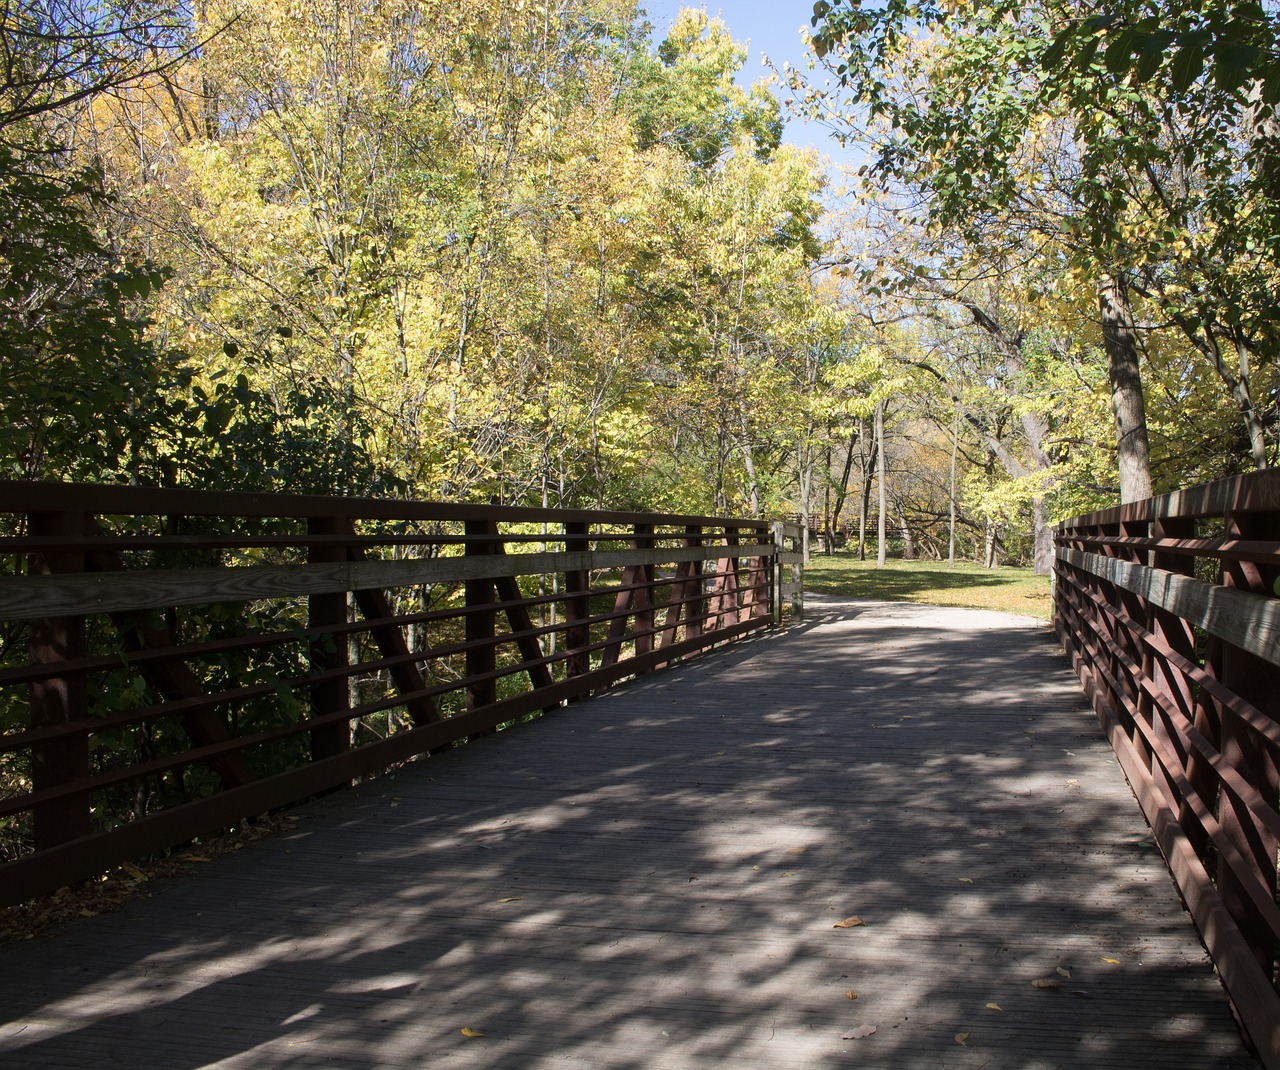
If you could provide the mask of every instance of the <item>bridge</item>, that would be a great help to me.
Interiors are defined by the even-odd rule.
[[[0,487],[15,524],[3,547],[25,566],[0,587],[0,612],[28,647],[0,681],[29,700],[30,720],[4,736],[7,854],[0,885],[10,901],[340,784],[359,783],[289,810],[291,830],[65,933],[0,948],[7,1023],[0,1028],[3,1065],[308,1066],[487,1066],[1255,1067],[1229,1012],[1222,981],[1265,1067],[1275,1067],[1275,816],[1272,598],[1277,544],[1257,527],[1277,510],[1276,481],[1260,475],[1069,522],[1059,530],[1059,628],[1076,673],[1041,626],[998,614],[824,599],[790,616],[796,532],[755,521],[253,498],[111,488]]]

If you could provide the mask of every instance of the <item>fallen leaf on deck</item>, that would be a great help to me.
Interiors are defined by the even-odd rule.
[[[1101,960],[1110,964],[1120,964],[1120,960],[1113,958],[1107,957],[1103,957]]]
[[[79,911],[79,916],[87,918],[97,916],[97,912],[90,909],[83,909]]]
[[[193,863],[208,863],[212,861],[209,857],[197,855],[186,855],[179,857],[181,861]]]
[[[858,996],[855,990],[848,990],[846,993],[846,997],[850,1000],[857,1000]]]
[[[497,901],[500,903],[508,903],[512,902],[521,901],[524,897],[506,897]]]
[[[1061,982],[1055,978],[1037,978],[1031,982],[1032,986],[1039,989],[1057,989],[1061,987]]]
[[[131,877],[137,880],[148,880],[146,873],[137,867],[129,863],[122,863],[120,867],[123,870]]]
[[[484,1037],[486,1033],[467,1027],[463,1027],[460,1031],[463,1036],[473,1038],[480,1037]]]
[[[761,867],[758,865],[756,865],[752,867],[753,872],[754,871],[759,871]]]
[[[791,877],[795,875],[794,872],[785,872],[780,875],[786,877]]]
[[[986,1009],[998,1012],[1002,1012],[1002,1008],[998,1004],[993,1002],[988,1002],[990,1003],[985,1004]]]
[[[954,1038],[957,1044],[962,1046],[966,1046],[970,1035],[968,1032],[961,1032],[956,1034]]]
[[[1071,975],[1070,971],[1060,966],[1054,971],[1059,975],[1067,979],[1071,979]]]
[[[971,878],[965,877],[958,878],[959,882],[971,885],[975,882]]]
[[[842,1035],[842,1039],[861,1039],[870,1036],[876,1032],[876,1026],[860,1026]]]
[[[864,925],[865,923],[861,918],[855,915],[833,924],[832,928],[850,928]]]

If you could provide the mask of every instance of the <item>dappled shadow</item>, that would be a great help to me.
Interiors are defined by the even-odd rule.
[[[307,808],[293,833],[210,865],[204,874],[59,935],[0,950],[7,1024],[0,1031],[0,1064],[29,1066],[296,1067],[672,1068],[759,1067],[1006,1068],[1184,1066],[1201,1070],[1252,1067],[1116,765],[1043,626],[998,614],[821,600],[782,636],[748,641]],[[843,1033],[873,1024],[874,1035],[845,1041]],[[853,914],[866,925],[832,928]]]

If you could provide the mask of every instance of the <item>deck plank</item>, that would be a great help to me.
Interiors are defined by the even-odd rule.
[[[90,919],[59,934],[0,949],[0,1067],[377,1068],[700,1070],[719,1068],[1153,1068],[1252,1070],[1221,991],[1118,768],[1047,628],[1005,614],[827,601],[784,635],[749,640],[302,809],[295,831],[211,864],[110,916]],[[845,1041],[843,1033],[874,1024],[873,1036]],[[856,913],[866,925],[838,930],[832,924]],[[1041,976],[1061,981],[1056,991],[1032,987]]]

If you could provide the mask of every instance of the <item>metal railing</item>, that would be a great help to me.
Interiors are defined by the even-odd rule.
[[[779,622],[785,601],[799,602],[800,532],[792,526],[742,519],[60,484],[0,483],[0,902],[14,902],[479,735]]]
[[[1280,473],[1263,472],[1219,481],[1066,521],[1056,531],[1056,627],[1148,820],[1247,1033],[1270,1070],[1280,1069],[1280,1000],[1276,970],[1280,957],[1280,907],[1277,903],[1277,848],[1280,837],[1280,532]]]

